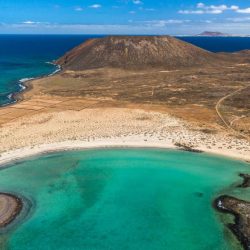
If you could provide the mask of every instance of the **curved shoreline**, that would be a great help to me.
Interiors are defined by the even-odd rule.
[[[80,146],[76,147],[71,141],[71,147],[69,141],[67,147],[65,143],[60,145],[60,144],[55,145],[55,144],[44,145],[44,147],[34,148],[29,148],[29,151],[16,150],[16,158],[11,157],[7,158],[0,156],[0,167],[6,167],[2,164],[6,164],[15,161],[38,155],[48,154],[48,153],[68,151],[75,150],[81,150],[109,148],[140,148],[171,149],[187,151],[182,149],[181,147],[176,147],[176,145],[165,145],[165,147],[151,144],[147,145],[138,143],[128,144],[123,143],[115,144],[114,142],[109,144],[92,143],[92,144],[84,142],[85,145]],[[244,233],[241,232],[242,218],[245,220],[247,214],[242,214],[234,210],[233,206],[237,207],[239,205],[246,204],[246,206],[250,208],[250,203],[246,201],[237,199],[236,198],[224,195],[220,197],[213,201],[214,208],[221,212],[234,215],[235,217],[235,224],[227,225],[230,229],[237,237],[244,247],[244,248],[248,250],[250,245],[250,238],[246,237]],[[15,199],[19,205],[17,208],[19,208],[12,217],[10,217],[9,221],[2,226],[2,228],[10,224],[22,210],[22,206],[20,209],[20,204],[23,204],[21,199],[13,195],[5,193],[0,193],[0,199],[2,195],[6,195],[11,197]],[[245,174],[239,174],[243,179],[242,186],[240,185],[237,187],[250,187],[243,184],[248,181],[249,175]],[[200,153],[200,150],[193,150],[191,148],[190,152],[195,153]],[[25,152],[25,155],[20,155]],[[230,202],[227,205],[226,202]],[[248,228],[248,223],[246,227]],[[0,227],[1,229],[1,222]]]
[[[22,88],[18,91],[16,91],[9,94],[8,96],[11,96],[11,98],[7,98],[11,101],[10,102],[3,105],[0,105],[0,108],[7,107],[14,105],[19,102],[23,100],[23,94],[24,94],[29,91],[33,88],[32,83],[35,79],[36,80],[42,79],[47,77],[52,76],[58,73],[62,70],[61,66],[53,63],[52,62],[48,64],[54,65],[58,68],[51,73],[40,76],[28,78],[26,79],[28,80],[22,81],[22,80],[27,78],[23,78],[22,78],[18,80],[17,85],[18,85]],[[45,62],[47,63],[49,62]]]
[[[49,153],[58,152],[78,150],[82,150],[104,148],[148,148],[176,150],[180,150],[187,151],[178,146],[173,143],[164,143],[156,141],[157,142],[150,142],[142,140],[130,141],[125,141],[125,138],[113,138],[113,141],[106,138],[98,140],[97,138],[95,141],[67,141],[55,143],[47,144],[43,144],[32,147],[25,147],[0,154],[0,169],[6,164],[20,160],[38,155],[41,155]],[[214,151],[212,150],[210,151],[203,148],[191,148],[188,152],[198,153],[202,152],[213,155],[219,157],[226,157],[230,159],[234,159],[238,160],[247,161],[250,157],[243,157],[240,155],[233,155],[221,152]]]
[[[13,222],[20,213],[22,211],[23,205],[22,199],[17,196],[13,195],[14,194],[0,192],[0,229],[3,228],[4,228]]]

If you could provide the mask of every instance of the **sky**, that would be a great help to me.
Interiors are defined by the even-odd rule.
[[[250,35],[250,0],[218,0],[210,1],[206,0],[202,1],[188,0],[96,0],[0,0],[0,34],[158,34],[181,35],[192,35],[200,33],[204,31],[216,31],[239,35]]]

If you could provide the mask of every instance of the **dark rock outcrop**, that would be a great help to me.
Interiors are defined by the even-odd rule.
[[[238,186],[239,187],[243,188],[247,188],[250,187],[250,175],[248,174],[240,174],[240,177],[244,178],[243,179],[243,183]]]
[[[231,214],[235,216],[235,223],[233,224],[228,224],[228,226],[233,233],[235,234],[246,250],[250,250],[250,202],[245,201],[232,197],[224,195],[216,199],[214,204],[217,209],[222,212]]]

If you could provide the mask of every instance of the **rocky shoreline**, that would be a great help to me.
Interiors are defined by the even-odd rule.
[[[0,229],[5,227],[15,220],[16,218],[20,213],[23,207],[23,203],[21,199],[18,197],[11,194],[5,193],[0,193]]]
[[[175,143],[174,145],[177,147],[181,150],[189,152],[198,153],[203,153],[203,151],[198,149],[196,149],[192,146],[180,143]]]
[[[243,246],[245,250],[250,250],[250,202],[242,200],[227,195],[223,195],[219,197],[214,201],[214,207],[219,211],[224,213],[231,214],[235,217],[234,222],[235,223],[230,223],[227,225],[230,230],[234,233]],[[246,174],[240,174],[240,176],[244,179],[242,183],[243,184],[238,185],[238,187],[242,188],[246,188],[250,187],[250,175]]]

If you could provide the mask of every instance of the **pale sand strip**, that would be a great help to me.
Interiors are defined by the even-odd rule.
[[[206,152],[216,154],[237,158],[245,160],[250,160],[250,143],[245,140],[236,138],[225,133],[208,134],[181,120],[164,113],[152,112],[136,109],[114,108],[107,108],[105,109],[87,109],[80,111],[68,111],[38,114],[27,118],[20,118],[12,123],[6,124],[0,129],[0,164],[2,165],[16,159],[20,159],[45,152],[66,150],[116,146],[117,147],[145,147],[176,148],[175,143],[181,143]]]
[[[97,149],[100,148],[114,148],[112,147],[121,148],[149,148],[172,149],[179,149],[175,145],[170,143],[168,144],[158,141],[147,141],[143,138],[124,138],[102,139],[97,139],[94,141],[67,141],[59,143],[45,144],[33,147],[27,147],[7,152],[2,154],[0,158],[0,166],[11,162],[16,160],[20,160],[37,155],[48,153],[75,150]],[[236,152],[230,152],[230,154],[227,150],[219,149],[215,150],[213,149],[209,150],[203,147],[198,147],[199,150],[216,155],[228,157],[243,160],[250,160],[249,155],[243,155]]]

